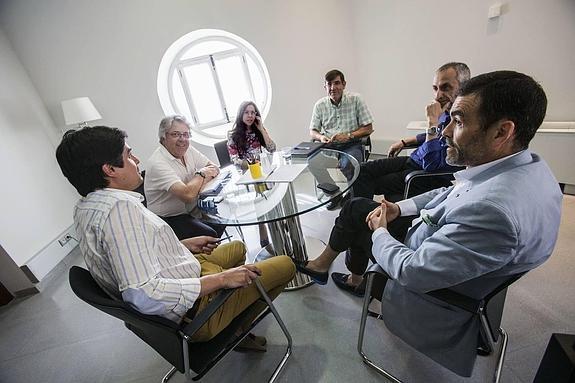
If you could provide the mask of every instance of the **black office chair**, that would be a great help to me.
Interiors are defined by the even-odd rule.
[[[144,197],[144,201],[143,199],[142,203],[146,208],[147,206],[147,202],[145,194],[144,183],[143,181],[141,185],[139,185],[136,189],[132,190],[139,193]],[[141,174],[141,175],[144,180],[146,171],[142,169]]]
[[[481,324],[479,337],[488,343],[484,346],[487,353],[494,352],[498,339],[501,334],[499,354],[493,380],[495,383],[499,382],[509,336],[501,326],[501,322],[506,294],[508,286],[518,280],[525,273],[520,273],[511,276],[481,300],[473,299],[449,289],[442,289],[428,292],[427,295],[462,309],[477,316]],[[378,319],[382,319],[382,315],[374,315],[369,309],[374,281],[376,276],[386,279],[392,279],[378,264],[373,264],[366,272],[364,276],[367,280],[358,340],[358,351],[365,363],[391,381],[397,383],[402,383],[399,379],[383,368],[373,363],[363,351],[363,342],[367,318],[369,316],[377,316]]]
[[[462,166],[451,170],[438,170],[434,171],[416,170],[409,173],[405,178],[405,185],[404,193],[402,197],[404,199],[410,198],[418,194],[440,187],[447,187],[451,186],[454,179],[453,174],[457,171],[464,169]],[[425,185],[424,182],[430,178],[428,177],[433,177],[440,181],[434,186],[419,186],[421,185]],[[400,150],[416,149],[419,145],[406,145]],[[396,201],[402,198],[392,198],[391,200]],[[413,191],[417,189],[417,192]]]
[[[370,136],[365,136],[361,138],[361,141],[363,149],[364,158],[364,162],[368,162],[370,155],[372,151],[372,145],[371,141]]]
[[[259,280],[254,281],[261,295],[260,300],[267,304],[266,308],[243,334],[237,337],[236,332],[249,312],[249,308],[233,320],[231,324],[210,341],[204,342],[191,342],[191,337],[232,294],[234,289],[224,290],[211,301],[208,306],[195,317],[191,323],[180,325],[163,317],[141,314],[124,302],[111,299],[96,283],[88,271],[78,266],[73,266],[69,273],[69,281],[72,289],[79,298],[98,309],[123,321],[125,326],[148,344],[173,366],[163,378],[162,383],[167,382],[177,370],[186,375],[187,379],[199,380],[216,364],[236,346],[267,314],[272,313],[282,330],[288,342],[286,352],[268,382],[275,381],[291,354],[292,346],[291,336]],[[192,377],[192,370],[198,375]]]
[[[223,140],[225,141],[215,142],[214,147],[218,161],[220,165],[220,169],[228,165],[232,164],[232,163],[227,147],[227,140]]]

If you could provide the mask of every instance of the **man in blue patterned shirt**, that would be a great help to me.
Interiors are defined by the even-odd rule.
[[[388,151],[388,158],[372,161],[362,164],[359,176],[353,187],[353,197],[373,198],[373,194],[384,194],[388,200],[396,200],[396,196],[403,196],[406,175],[415,170],[433,171],[450,169],[455,170],[460,168],[448,165],[445,161],[447,146],[441,133],[444,127],[448,125],[450,121],[449,111],[457,93],[462,84],[470,78],[470,71],[466,63],[450,62],[439,67],[434,75],[433,86],[434,98],[433,102],[426,106],[426,115],[428,126],[427,131],[416,136],[402,139],[393,144]],[[441,177],[428,177],[425,181],[414,186],[414,195],[422,193],[445,185],[448,181]],[[409,157],[396,155],[405,147],[414,145],[419,146]]]

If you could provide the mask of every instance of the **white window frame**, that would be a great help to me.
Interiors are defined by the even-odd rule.
[[[231,125],[235,118],[236,110],[231,110],[225,105],[225,101],[217,71],[217,60],[229,57],[240,57],[251,100],[255,100],[255,94],[252,81],[247,62],[247,56],[254,62],[264,81],[262,100],[257,100],[263,119],[267,116],[271,103],[271,86],[269,74],[262,58],[251,44],[237,36],[225,31],[217,30],[198,30],[181,37],[168,48],[161,61],[157,82],[158,94],[163,111],[166,115],[175,114],[184,114],[189,120],[193,129],[192,140],[201,144],[210,145],[226,138],[225,134],[215,134],[205,130],[219,126]],[[222,110],[223,119],[201,124],[200,125],[192,95],[197,93],[190,90],[184,71],[186,67],[208,62],[212,74]],[[186,52],[195,45],[203,43],[209,41],[220,41],[233,45],[235,48],[188,59],[182,59]],[[172,85],[172,80],[174,73],[178,75],[190,113],[184,113],[178,109]]]

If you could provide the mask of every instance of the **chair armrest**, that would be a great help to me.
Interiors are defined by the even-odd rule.
[[[181,331],[186,335],[190,337],[196,333],[209,319],[226,301],[235,291],[237,289],[222,289],[218,294],[207,306],[206,308],[198,313],[197,314],[190,323],[188,323],[181,328]]]
[[[375,263],[368,267],[364,274],[364,277],[366,277],[370,274],[378,274],[383,276],[388,279],[392,279],[383,269],[379,264]]]
[[[484,306],[484,300],[477,300],[461,294],[449,289],[440,289],[427,292],[426,294],[434,298],[474,314],[479,313],[480,308]]]
[[[434,298],[455,306],[472,313],[478,313],[479,309],[483,306],[484,301],[470,298],[449,289],[439,289],[425,293]],[[376,263],[370,266],[365,272],[364,277],[366,277],[371,274],[378,274],[388,279],[393,280],[383,269],[380,265]]]
[[[398,154],[405,149],[405,150],[414,149],[418,148],[420,146],[417,144],[409,144],[405,145],[398,151],[396,155],[400,155]]]
[[[407,184],[413,179],[421,177],[432,176],[440,176],[451,175],[456,171],[441,170],[431,171],[419,170],[415,170],[411,172],[405,177],[405,183]]]

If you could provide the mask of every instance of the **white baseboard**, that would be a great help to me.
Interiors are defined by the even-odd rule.
[[[77,238],[73,224],[33,257],[24,265],[20,267],[35,284],[40,281],[52,270],[78,245],[76,239],[71,239],[62,247],[57,240],[68,234],[73,238]]]

